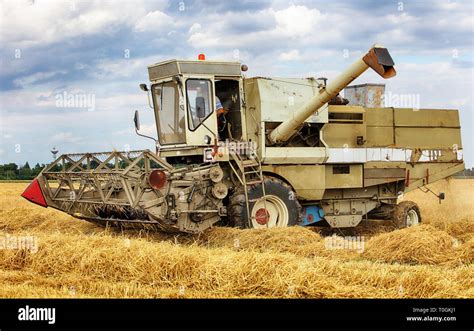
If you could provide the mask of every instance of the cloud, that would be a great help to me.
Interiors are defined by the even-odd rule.
[[[69,132],[60,132],[52,136],[51,140],[52,142],[71,143],[76,143],[82,140],[82,138],[80,137],[75,136],[73,133]]]
[[[197,23],[194,23],[189,29],[188,31],[191,35],[196,33],[200,31],[202,28],[201,24]]]
[[[170,26],[173,24],[173,20],[171,17],[160,11],[154,11],[149,13],[135,24],[135,30],[141,32],[150,31],[157,32],[162,29]]]
[[[66,71],[54,71],[50,72],[38,72],[31,75],[26,76],[15,79],[13,82],[15,85],[24,88],[26,88],[30,86],[35,83],[47,80],[57,76],[61,74],[66,74]]]
[[[139,133],[143,135],[145,135],[156,138],[157,134],[156,124],[152,123],[147,123],[149,124],[141,124],[140,127]],[[116,131],[114,135],[129,137],[135,135],[135,131],[133,127],[128,127],[128,128]]]
[[[8,1],[3,3],[4,9],[1,14],[1,18],[4,26],[8,26],[8,29],[2,29],[0,37],[4,42],[12,43],[17,47],[23,48],[42,45],[81,35],[87,35],[96,32],[113,24],[116,19],[110,12],[95,10],[80,13],[65,2],[51,1],[46,2],[40,1],[31,2],[25,1]]]
[[[151,7],[148,1],[141,0],[116,2],[92,0],[88,1],[29,0],[19,0],[17,1],[3,1],[0,16],[2,27],[0,31],[0,39],[4,42],[21,48],[40,47],[53,43],[80,37],[81,38],[92,35],[105,33],[112,34],[118,32],[122,26],[133,26],[143,19],[145,24],[155,18],[159,11],[147,13],[147,9]],[[165,6],[164,1],[154,1],[153,5],[160,8]]]
[[[216,36],[214,36],[212,32],[196,32],[192,33],[188,40],[188,44],[189,43],[195,47],[198,48],[207,47],[205,48],[214,47],[218,47],[222,45],[220,38]]]
[[[146,67],[158,59],[155,55],[154,57],[138,58],[134,58],[128,59],[124,58],[116,60],[105,59],[97,61],[93,75],[94,77],[99,78],[110,80],[115,79],[120,79],[133,77],[133,76],[146,71]]]
[[[320,27],[325,20],[326,16],[322,14],[318,9],[310,9],[305,6],[296,6],[292,4],[289,7],[282,10],[275,11],[274,14],[277,24],[277,30],[284,35],[292,37],[303,37],[313,32],[316,27]]]
[[[280,54],[279,59],[283,61],[287,61],[296,60],[300,58],[300,55],[299,50],[292,50],[288,52],[284,52]]]

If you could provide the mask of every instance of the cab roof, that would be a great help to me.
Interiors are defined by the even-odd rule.
[[[158,63],[148,66],[149,79],[153,82],[154,81],[177,75],[185,74],[189,75],[196,74],[202,74],[218,76],[234,76],[241,77],[241,66],[240,62],[224,62],[210,61],[202,60],[204,61],[181,60],[172,59],[170,60]]]

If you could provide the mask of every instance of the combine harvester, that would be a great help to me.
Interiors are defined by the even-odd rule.
[[[78,218],[104,225],[123,227],[141,227],[180,232],[198,233],[218,223],[244,228],[284,227],[298,225],[325,224],[335,228],[355,227],[364,219],[392,219],[396,227],[401,228],[418,224],[422,219],[416,203],[406,201],[396,204],[401,194],[450,176],[465,169],[462,159],[459,116],[456,110],[373,108],[350,105],[337,94],[370,67],[385,79],[396,75],[392,58],[386,48],[376,45],[328,84],[325,79],[246,78],[242,74],[248,67],[236,62],[188,61],[172,60],[152,65],[148,69],[151,86],[140,84],[141,89],[152,95],[158,138],[155,150],[75,154],[62,155],[44,169],[21,196],[42,206],[55,208]],[[137,110],[134,118],[137,134],[141,128]]]

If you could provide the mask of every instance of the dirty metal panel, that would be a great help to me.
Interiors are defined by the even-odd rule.
[[[243,79],[245,94],[245,117],[247,133],[247,140],[258,141],[258,135],[260,128],[260,123],[261,119],[260,114],[260,95],[258,89],[258,84],[257,79],[253,78]]]
[[[354,188],[363,186],[363,165],[359,164],[353,164],[349,165],[341,164],[332,164],[330,165],[326,165],[326,177],[325,175],[327,189],[346,188]]]
[[[396,161],[389,161],[391,162],[383,161],[369,161],[364,164],[364,168],[367,169],[372,169],[376,168],[389,169],[397,168],[404,169],[406,168],[406,162]]]
[[[324,126],[323,131],[323,138],[326,143],[329,147],[336,148],[344,148],[361,147],[357,145],[357,136],[366,137],[366,128],[365,124],[338,123],[329,123]]]
[[[148,67],[149,77],[150,81],[158,80],[166,77],[170,77],[178,74],[179,73],[178,66],[176,61],[171,61],[173,62],[169,62],[160,64],[153,66]]]
[[[379,191],[377,187],[371,187],[367,188],[354,188],[335,190],[329,190],[325,192],[324,199],[351,199],[372,198],[374,195],[378,195]]]
[[[395,178],[393,179],[405,178],[405,169],[403,168],[367,168],[369,169],[364,169],[364,177],[365,179],[386,178]]]
[[[364,147],[383,147],[390,146],[394,144],[394,132],[393,127],[385,127],[367,126],[366,133],[366,141]]]
[[[366,120],[367,127],[368,126],[375,126],[380,127],[387,126],[392,127],[393,125],[393,112],[394,112],[392,108],[365,108]]]
[[[261,115],[262,121],[269,122],[282,122],[286,120],[307,103],[315,94],[319,92],[318,81],[313,79],[299,79],[277,78],[257,78],[259,97],[261,101]],[[328,119],[327,105],[321,107],[318,113],[308,118],[306,122],[313,123],[326,123]]]
[[[330,105],[328,111],[329,109],[329,122],[363,122],[365,115],[365,108],[358,106],[334,105]]]
[[[395,108],[395,127],[432,127],[455,128],[459,128],[460,126],[458,110],[421,109],[401,108]]]
[[[394,144],[393,116],[393,108],[365,108],[365,116],[367,127],[367,133],[365,147],[382,147],[389,146]]]
[[[413,166],[408,166],[406,170],[409,170],[408,183],[408,187],[404,190],[407,192],[417,188],[421,186],[429,184],[441,179],[446,178],[459,172],[464,170],[465,166],[463,162],[458,162],[456,163],[418,163]]]
[[[240,77],[241,75],[240,63],[236,62],[224,62],[202,61],[188,61],[172,60],[155,64],[148,67],[150,81],[153,81],[180,74],[191,75],[195,74],[200,75],[229,76],[236,76]]]
[[[406,176],[406,169],[396,168],[368,168],[370,169],[364,168],[364,185],[365,187],[387,183],[397,181],[404,180]]]
[[[349,105],[357,105],[372,108],[383,107],[383,98],[385,91],[385,84],[362,84],[358,85],[349,86],[344,89],[344,97],[349,100]]]
[[[327,158],[327,152],[326,148],[322,147],[267,147],[264,149],[263,162],[267,164],[312,164],[323,163]]]
[[[193,62],[190,61],[186,62],[180,62],[179,66],[183,74],[206,74],[218,76],[240,76],[241,74],[240,63],[235,62],[221,63],[217,62],[197,61]]]
[[[291,184],[291,185],[295,190],[299,199],[308,200],[318,200],[322,199],[325,189],[325,173],[326,167],[323,165],[285,165],[281,166],[277,165],[262,165],[262,170],[267,173],[273,173],[282,177]]]
[[[407,128],[399,127],[395,129],[395,141],[397,147],[416,148],[452,148],[455,146],[462,149],[460,129],[456,128],[433,128],[421,127]]]

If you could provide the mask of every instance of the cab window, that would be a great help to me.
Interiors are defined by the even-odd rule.
[[[178,106],[179,102],[179,95],[177,86],[175,82],[171,81],[153,85],[152,91],[157,123],[158,133],[160,144],[164,145],[167,144],[174,144],[185,143],[186,139],[185,132],[185,124],[184,111],[180,110]]]
[[[192,132],[201,125],[201,123],[211,115],[213,111],[212,102],[212,91],[211,84],[210,80],[200,79],[188,79],[186,83],[187,103],[189,124],[189,128]]]

